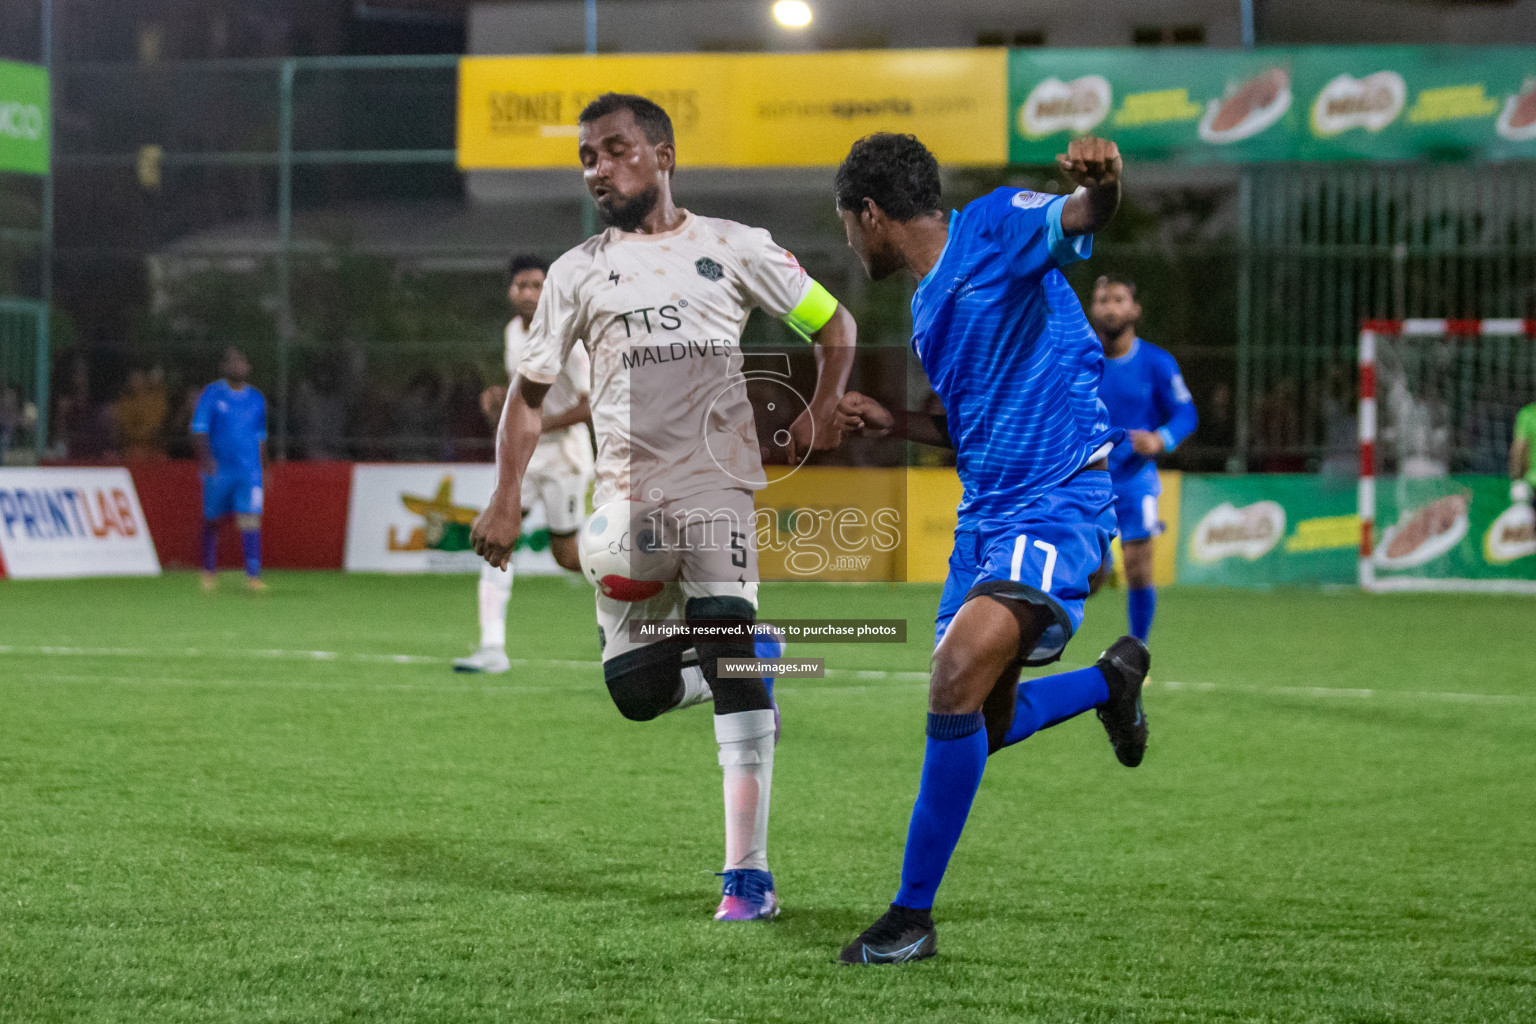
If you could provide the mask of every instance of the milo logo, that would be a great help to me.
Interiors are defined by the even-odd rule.
[[[1402,76],[1395,71],[1381,71],[1359,80],[1348,74],[1341,74],[1332,79],[1319,93],[1312,107],[1311,120],[1314,133],[1322,137],[1333,136],[1355,128],[1363,128],[1372,132],[1381,130],[1393,122],[1401,112],[1406,102],[1407,86]]]
[[[1500,565],[1536,554],[1536,512],[1527,504],[1517,504],[1509,507],[1495,519],[1485,534],[1483,547],[1486,561],[1491,564]]]
[[[1032,89],[1019,111],[1019,129],[1025,136],[1038,137],[1066,130],[1080,134],[1090,131],[1106,117],[1112,104],[1112,89],[1107,79],[1098,75],[1086,75],[1068,82],[1052,77],[1043,80]]]
[[[1284,508],[1278,502],[1266,500],[1238,508],[1227,501],[1215,507],[1197,522],[1191,537],[1191,555],[1197,562],[1212,562],[1231,557],[1240,557],[1250,561],[1256,560],[1271,551],[1283,536],[1286,529],[1286,516]]]

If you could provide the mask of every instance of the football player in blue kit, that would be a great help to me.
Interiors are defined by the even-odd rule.
[[[199,397],[191,423],[192,440],[202,473],[203,525],[202,531],[203,587],[212,590],[216,582],[218,524],[223,515],[234,514],[241,535],[243,556],[248,584],[253,590],[265,590],[265,584],[260,578],[260,521],[263,505],[263,473],[267,458],[266,403],[262,393],[248,383],[251,367],[244,353],[232,346],[223,354],[222,378],[206,386]]]
[[[1058,660],[1083,618],[1083,604],[1104,574],[1116,523],[1107,457],[1123,433],[1112,428],[1098,392],[1105,357],[1061,268],[1090,255],[1092,234],[1106,226],[1119,205],[1121,160],[1115,144],[1095,137],[1074,140],[1058,164],[1078,187],[1070,197],[1003,187],[953,213],[942,212],[938,161],[910,135],[875,134],[856,142],[836,175],[837,204],[850,243],[873,280],[905,270],[916,278],[912,345],[945,409],[943,418],[889,412],[867,397],[850,391],[839,404],[843,429],[868,436],[890,433],[953,446],[963,487],[953,553],[939,607],[930,680],[925,757],[895,900],[888,911],[840,953],[844,963],[894,963],[920,960],[936,953],[933,898],[962,831],[989,755],[1090,709],[1096,709],[1120,762],[1139,765],[1148,737],[1140,692],[1150,659],[1142,642],[1123,636],[1088,668],[1020,681],[1020,667]]]
[[[1109,455],[1127,589],[1127,609],[1131,635],[1147,643],[1155,612],[1156,594],[1153,584],[1153,542],[1165,529],[1158,515],[1158,498],[1162,491],[1155,458],[1172,451],[1197,429],[1197,412],[1174,356],[1136,336],[1141,312],[1134,283],[1120,276],[1103,276],[1096,281],[1089,317],[1102,343],[1107,363],[1099,390],[1113,427],[1125,429],[1126,435]]]

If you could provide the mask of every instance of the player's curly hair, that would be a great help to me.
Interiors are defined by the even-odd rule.
[[[522,253],[511,257],[507,266],[507,278],[509,283],[516,278],[518,274],[528,270],[539,270],[547,275],[550,263],[546,258],[534,253]]]
[[[865,198],[870,199],[892,219],[906,222],[940,210],[941,194],[939,166],[935,156],[914,136],[909,134],[877,133],[866,136],[855,143],[837,171],[835,185],[838,207],[855,212],[861,209]]]
[[[609,92],[600,95],[588,103],[578,117],[578,123],[587,123],[621,110],[629,110],[651,145],[675,142],[673,123],[665,109],[653,101],[640,95]]]

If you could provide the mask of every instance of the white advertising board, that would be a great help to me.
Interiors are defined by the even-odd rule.
[[[494,467],[489,464],[357,464],[353,469],[344,562],[347,571],[398,573],[477,573],[483,563],[469,545],[469,531],[474,518],[482,510],[494,486]],[[552,575],[561,573],[548,549],[548,534],[543,509],[536,506],[524,515],[522,535],[512,565],[518,574]]]
[[[161,567],[129,472],[121,468],[0,468],[0,559],[6,576],[17,579],[160,575]]]

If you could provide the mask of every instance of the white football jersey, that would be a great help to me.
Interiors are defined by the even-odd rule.
[[[811,292],[814,282],[789,252],[774,243],[768,232],[734,222],[686,214],[679,228],[661,235],[627,233],[611,228],[562,255],[549,271],[518,372],[529,380],[553,384],[580,339],[591,351],[593,420],[598,439],[596,504],[624,497],[648,501],[673,500],[709,490],[765,487],[753,413],[743,373],[739,339],[754,307],[783,318]]]

